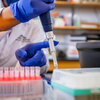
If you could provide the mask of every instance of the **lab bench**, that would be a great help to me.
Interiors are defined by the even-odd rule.
[[[78,60],[59,60],[58,63],[59,67],[57,68],[61,69],[72,68],[80,68],[80,64]],[[50,61],[50,67],[49,72],[52,72],[54,68],[53,63],[53,61]]]
[[[51,85],[48,81],[48,80],[43,78],[43,79],[30,80],[16,81],[10,82],[12,81],[2,82],[0,84],[0,90],[1,88],[0,95],[0,100],[100,100],[100,82],[100,78],[96,76],[100,76],[100,70],[99,68],[91,69],[87,68],[85,69],[63,69],[65,70],[61,69],[60,70],[58,69],[54,70],[53,75],[51,82]],[[98,83],[97,81],[98,79]],[[84,82],[85,80],[85,84]]]

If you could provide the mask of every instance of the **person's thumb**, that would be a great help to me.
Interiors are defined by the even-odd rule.
[[[21,60],[26,57],[27,57],[27,52],[26,51],[22,49],[17,49],[19,50],[16,50],[15,54],[17,59],[20,60]]]

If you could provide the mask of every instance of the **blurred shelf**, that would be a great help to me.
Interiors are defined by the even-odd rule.
[[[79,61],[58,61],[58,63],[59,67],[57,68],[61,69],[65,69],[70,68],[68,69],[75,68],[80,68],[80,64]],[[50,67],[49,71],[53,71],[54,70],[53,61],[50,61]]]
[[[94,28],[81,27],[77,26],[65,26],[63,27],[55,27],[52,29],[57,30],[100,30],[100,27]]]
[[[100,9],[100,3],[98,2],[81,2],[77,3],[73,2],[61,1],[57,1],[55,2],[56,6],[60,6],[64,7],[73,6],[80,7],[78,6],[83,7],[87,7],[85,6],[94,8],[96,7],[99,7]]]

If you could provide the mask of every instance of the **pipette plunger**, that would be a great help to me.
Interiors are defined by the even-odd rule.
[[[40,19],[44,30],[46,34],[47,40],[49,41],[50,51],[52,55],[54,66],[56,68],[58,68],[58,65],[56,56],[56,52],[53,40],[54,38],[53,30],[52,27],[52,23],[51,19],[50,12],[46,12],[46,13],[40,15]]]

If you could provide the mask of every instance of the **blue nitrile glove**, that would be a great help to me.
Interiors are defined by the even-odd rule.
[[[19,1],[10,5],[11,10],[15,18],[21,22],[26,22],[32,19],[33,18],[34,18],[40,15],[53,9],[54,9],[55,6],[54,1],[55,0],[19,0]]]
[[[20,49],[19,49],[15,52],[16,58],[20,61],[18,62],[22,65],[20,66],[40,66],[40,67],[45,65],[46,63],[46,59],[45,55],[41,49],[44,48],[48,48],[49,46],[49,45],[48,41],[43,41],[45,42],[33,43],[29,44]],[[59,42],[55,41],[54,42],[55,47]]]
[[[7,4],[8,5],[9,5],[18,1],[20,0],[5,0]]]

